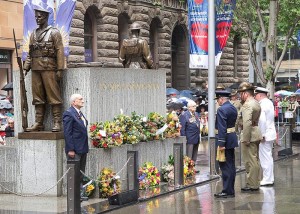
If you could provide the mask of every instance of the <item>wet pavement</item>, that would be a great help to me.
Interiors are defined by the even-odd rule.
[[[123,207],[115,206],[110,206],[106,200],[96,198],[82,203],[82,213],[86,213],[91,214],[105,211],[109,213],[164,213],[201,213],[205,214],[222,213],[241,213],[245,214],[250,213],[288,213],[286,214],[300,213],[300,160],[297,154],[300,154],[300,141],[293,141],[293,149],[294,155],[288,158],[277,156],[278,151],[282,149],[285,143],[282,137],[284,130],[279,130],[279,137],[281,146],[274,146],[275,172],[275,185],[272,187],[261,187],[259,191],[248,193],[241,193],[240,188],[245,185],[245,174],[243,168],[243,164],[240,160],[239,149],[236,150],[236,163],[239,173],[237,174],[235,186],[236,192],[235,198],[225,199],[214,199],[213,194],[222,190],[222,182],[218,175],[212,176],[209,175],[208,143],[204,138],[201,144],[196,168],[200,169],[200,173],[196,175],[195,179],[190,181],[189,185],[180,190],[171,187],[164,183],[158,188],[151,188],[146,191],[140,191],[140,197],[139,202],[132,205]],[[67,207],[66,197],[22,197],[9,194],[0,194],[0,213],[10,214],[49,213],[66,213]]]

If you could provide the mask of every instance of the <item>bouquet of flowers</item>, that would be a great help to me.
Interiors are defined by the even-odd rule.
[[[157,131],[163,127],[166,123],[166,119],[162,116],[155,112],[150,112],[147,117],[147,121],[143,124],[144,130],[144,132],[147,138],[147,140],[156,140],[163,139],[163,138],[162,134],[156,134]]]
[[[84,176],[83,179],[83,186],[82,191],[83,189],[82,195],[86,197],[90,197],[94,194],[96,185],[96,182],[95,181],[88,178],[89,177]]]
[[[120,193],[121,189],[121,184],[119,180],[115,178],[116,174],[112,169],[108,168],[103,168],[101,171],[99,177],[98,175],[99,189],[100,198],[106,198],[115,194]]]
[[[179,122],[178,116],[177,115],[173,113],[168,113],[167,116],[166,120],[168,127],[165,131],[166,133],[166,137],[168,138],[172,138],[179,137],[180,135],[180,130],[181,126]]]
[[[168,163],[162,166],[162,170],[163,180],[169,183],[172,183],[174,180],[174,157],[171,155],[169,155],[169,158]],[[188,156],[184,156],[184,161],[183,159],[184,165],[184,180],[186,180],[186,178],[191,177],[195,175],[195,166],[194,161],[189,158]]]
[[[195,175],[195,165],[194,161],[189,158],[188,156],[184,156],[184,179],[188,178],[186,177],[191,177]]]
[[[102,122],[96,123],[91,125],[90,130],[90,134],[92,141],[92,143],[95,147],[100,148],[110,148],[115,146],[119,146],[123,144],[123,136],[121,132],[121,128],[118,124],[114,122],[106,121],[107,122]]]
[[[141,123],[140,121],[132,117],[122,114],[120,114],[114,118],[114,122],[120,126],[123,134],[123,142],[126,144],[135,144],[141,141],[143,138],[141,135],[142,133],[139,129],[139,127]],[[132,113],[133,116],[136,113]]]
[[[153,164],[152,162],[145,162],[142,167],[140,167],[138,175],[139,177],[139,189],[146,189],[147,187],[158,186],[160,182],[160,174],[158,170]]]
[[[167,164],[163,165],[161,170],[162,174],[163,181],[171,183],[173,180],[174,182],[174,157],[171,155],[169,155],[169,159]]]

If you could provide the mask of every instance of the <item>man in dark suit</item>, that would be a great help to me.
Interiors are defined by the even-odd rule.
[[[200,138],[200,122],[198,113],[196,111],[196,104],[194,101],[190,100],[187,105],[188,110],[184,112],[180,115],[180,123],[182,126],[180,131],[181,135],[182,136],[186,136],[187,143],[186,148],[186,153],[188,157],[189,157],[196,163]]]
[[[222,192],[213,195],[217,198],[224,198],[235,197],[234,185],[235,181],[236,174],[235,161],[235,154],[234,148],[238,146],[238,141],[237,136],[235,132],[235,125],[237,117],[237,109],[230,103],[229,98],[230,92],[225,91],[216,91],[216,99],[220,107],[218,108],[215,122],[216,134],[217,141],[216,142],[217,149],[219,150],[219,154],[223,154],[224,159],[217,157],[219,160],[219,165],[222,172],[223,188]]]
[[[88,122],[80,110],[84,106],[84,102],[83,97],[79,94],[73,94],[70,98],[70,103],[71,107],[63,113],[63,124],[64,128],[65,146],[65,151],[67,156],[67,160],[75,159],[79,160],[80,164],[80,171],[85,172],[86,161],[88,150],[89,150],[88,145],[88,141],[87,126]],[[81,172],[81,185],[82,183],[83,176]]]

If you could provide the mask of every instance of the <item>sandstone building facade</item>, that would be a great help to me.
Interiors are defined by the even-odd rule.
[[[72,20],[70,38],[70,55],[67,60],[69,67],[88,67],[92,66],[111,67],[123,67],[118,59],[118,54],[121,40],[130,37],[128,28],[130,24],[136,21],[142,25],[141,36],[148,41],[156,67],[166,71],[167,79],[167,85],[180,89],[199,87],[206,82],[208,77],[207,70],[192,70],[188,68],[189,52],[189,48],[187,18],[187,5],[186,0],[77,0],[74,15]],[[15,57],[12,29],[15,29],[18,44],[22,45],[23,23],[23,0],[10,1],[0,0],[0,85],[1,89],[8,82],[12,81],[13,72],[18,70]],[[234,38],[230,38],[223,52],[220,64],[217,68],[217,83],[226,86],[228,86],[235,82],[248,81],[248,76],[249,66],[248,47],[245,39]],[[0,94],[6,94],[6,91],[0,91]],[[21,54],[21,47],[18,54]]]
[[[142,25],[141,37],[148,41],[155,64],[157,68],[166,70],[167,78],[167,85],[180,89],[199,87],[207,80],[207,70],[191,70],[188,68],[189,54],[189,45],[187,15],[187,2],[182,0],[94,0],[79,0],[76,4],[75,12],[72,21],[70,37],[70,55],[68,58],[68,67],[91,66],[114,67],[123,67],[118,59],[118,54],[121,40],[129,37],[129,29],[130,24],[137,21]],[[217,68],[217,83],[226,86],[228,86],[235,82],[248,81],[249,63],[248,48],[246,40],[238,38],[230,38],[223,52],[220,64]]]

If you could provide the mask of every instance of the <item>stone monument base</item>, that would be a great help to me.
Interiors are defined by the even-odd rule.
[[[67,170],[66,156],[64,150],[64,140],[44,140],[7,138],[7,146],[0,146],[0,159],[1,163],[6,163],[0,165],[0,184],[11,191],[19,194],[28,195],[39,194],[54,186],[55,187],[40,196],[60,196],[67,193],[67,184],[66,177],[56,186],[57,181],[64,175]],[[162,165],[168,162],[169,155],[173,155],[173,143],[183,143],[185,152],[185,137],[177,137],[179,138],[146,142],[142,142],[134,145],[124,145],[107,149],[97,148],[91,148],[87,157],[86,175],[96,180],[100,172],[105,167],[111,168],[118,173],[123,167],[123,170],[119,173],[123,190],[127,189],[127,151],[138,151],[138,163],[140,167],[146,161],[152,162],[160,171]],[[0,187],[0,193],[9,193],[9,192]]]
[[[0,184],[12,191],[19,194],[28,195],[39,194],[47,190],[54,185],[54,188],[53,188],[41,196],[62,196],[62,182],[55,186],[58,180],[63,174],[63,155],[64,139],[51,140],[6,138],[6,146],[0,146],[0,159],[1,163]],[[9,192],[0,187],[0,193],[7,193]]]

